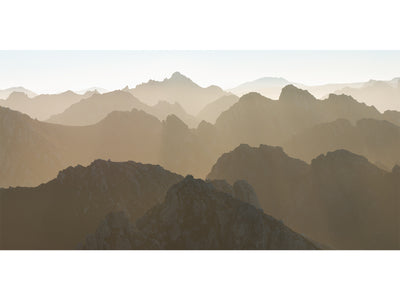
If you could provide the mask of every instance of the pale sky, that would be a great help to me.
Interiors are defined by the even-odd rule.
[[[312,85],[331,83],[342,83],[367,81],[371,79],[382,80],[389,80],[400,76],[400,51],[0,51],[0,89],[18,86],[22,86],[38,93],[54,93],[69,90],[77,91],[95,86],[111,90],[120,89],[127,85],[131,87],[150,79],[161,80],[170,76],[173,72],[178,71],[189,77],[195,82],[202,86],[208,86],[214,84],[226,89],[232,88],[244,82],[250,81],[263,77],[283,77],[290,81]]]

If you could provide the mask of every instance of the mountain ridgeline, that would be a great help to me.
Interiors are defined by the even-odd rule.
[[[315,93],[322,94],[329,90],[351,91],[375,106],[370,106],[349,95],[331,93],[322,100],[282,78],[264,78],[232,89],[239,97],[216,86],[201,87],[185,76],[177,72],[162,81],[151,80],[133,88],[100,93],[93,89],[78,94],[70,91],[53,95],[38,95],[22,88],[4,90],[5,99],[0,102],[0,249],[272,249],[400,249],[400,118],[394,90],[398,89],[398,81],[330,85],[314,87]],[[373,93],[392,91],[384,105]],[[273,100],[253,91],[273,94],[278,100]],[[381,111],[389,102],[393,110]]]
[[[118,161],[132,160],[147,163],[159,164],[172,171],[183,175],[190,174],[204,178],[220,155],[233,149],[243,143],[255,146],[262,144],[275,145],[283,145],[292,156],[308,161],[319,154],[338,149],[346,149],[365,156],[371,161],[389,170],[400,161],[399,142],[400,113],[392,112],[386,122],[387,114],[382,114],[373,107],[360,103],[348,96],[331,95],[327,100],[317,100],[309,92],[287,85],[282,91],[279,100],[272,100],[255,93],[247,94],[221,114],[214,124],[203,121],[195,128],[191,128],[176,115],[168,115],[163,121],[144,111],[135,108],[130,111],[114,111],[108,114],[96,124],[84,126],[63,126],[36,121],[11,110],[0,108],[2,146],[0,160],[5,167],[0,172],[0,186],[4,187],[21,185],[32,186],[42,183],[55,177],[58,171],[71,165],[81,164],[86,165],[97,158]],[[113,92],[121,97],[122,101],[133,102],[135,98],[125,92]],[[346,134],[338,134],[341,127],[339,118],[348,120]],[[91,96],[100,102],[104,99],[109,103],[109,94]],[[86,99],[75,105],[92,101]],[[26,148],[27,143],[37,146]],[[306,145],[319,145],[308,149]],[[302,143],[303,138],[307,140],[307,144]],[[97,115],[93,113],[90,119]]]
[[[312,239],[336,249],[396,249],[400,247],[399,232],[400,224],[399,213],[400,195],[399,191],[400,179],[399,166],[395,166],[391,172],[384,171],[372,164],[365,158],[345,150],[338,150],[320,155],[311,161],[310,165],[301,160],[290,157],[284,152],[282,148],[263,145],[257,148],[242,144],[233,151],[221,156],[213,167],[207,178],[211,180],[224,179],[229,183],[239,180],[245,180],[253,186],[260,200],[260,204],[264,211],[281,220],[290,227]]]

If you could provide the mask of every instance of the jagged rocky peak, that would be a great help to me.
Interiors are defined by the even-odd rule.
[[[247,181],[243,180],[239,180],[234,183],[233,188],[234,192],[234,196],[238,199],[242,201],[250,204],[254,206],[259,209],[261,209],[261,207],[255,191],[253,188]]]
[[[295,101],[299,102],[300,101],[306,102],[307,101],[315,101],[316,99],[313,95],[306,90],[303,90],[298,88],[293,85],[286,85],[282,90],[279,99],[281,101]]]
[[[166,79],[166,80],[178,82],[188,82],[192,83],[192,80],[179,72],[174,72],[169,79]]]
[[[218,190],[225,193],[230,195],[235,198],[252,205],[261,210],[261,207],[258,198],[255,191],[251,185],[245,180],[239,180],[235,182],[232,186],[224,180],[218,179],[214,180],[207,180],[207,184],[208,182]]]
[[[166,128],[171,129],[175,128],[176,129],[184,129],[184,130],[188,129],[188,125],[187,125],[180,119],[175,115],[173,114],[170,115],[169,114],[164,122],[163,122],[166,127]]]
[[[125,214],[119,214],[109,215],[94,235],[88,237],[81,248],[86,249],[193,249],[310,249],[318,249],[314,244],[285,226],[284,224],[251,205],[237,199],[226,193],[217,190],[211,183],[207,183],[202,180],[187,176],[184,180],[172,186],[168,191],[164,201],[151,209],[133,225],[128,223]]]
[[[335,94],[331,93],[327,96],[329,97],[325,100],[332,101],[334,101],[339,102],[337,101],[348,102],[358,102],[352,96],[344,94]]]

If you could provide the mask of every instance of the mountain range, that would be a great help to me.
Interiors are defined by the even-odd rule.
[[[178,72],[174,72],[171,77],[160,81],[151,80],[146,83],[139,84],[134,88],[129,90],[130,93],[148,105],[153,105],[160,101],[165,101],[173,103],[177,102],[189,113],[195,115],[208,104],[221,97],[228,94],[217,86],[210,86],[206,88],[202,88],[187,77]]]
[[[347,96],[331,95],[327,100],[318,100],[306,91],[298,89],[293,86],[288,86],[283,89],[278,101],[269,99],[253,92],[246,95],[220,115],[214,124],[203,121],[195,128],[191,128],[175,115],[169,115],[162,121],[146,112],[135,109],[131,111],[114,111],[95,124],[86,126],[65,126],[40,122],[14,111],[0,108],[0,134],[3,144],[0,160],[4,167],[0,172],[0,186],[18,185],[33,186],[51,179],[63,168],[77,164],[85,165],[98,158],[109,159],[117,161],[133,160],[148,163],[157,163],[174,172],[185,175],[190,174],[204,178],[219,156],[243,143],[255,146],[260,144],[287,145],[291,155],[308,160],[319,154],[312,151],[307,152],[307,146],[296,140],[296,136],[307,135],[306,131],[312,131],[314,127],[324,123],[334,122],[338,119],[347,119],[352,124],[363,119],[385,120],[386,122],[364,121],[358,124],[368,124],[365,134],[364,142],[360,141],[357,147],[353,146],[357,139],[347,139],[343,136],[337,136],[334,130],[324,131],[326,143],[314,148],[329,151],[334,149],[328,145],[334,145],[364,155],[373,162],[390,169],[399,161],[397,125],[388,123],[385,119],[386,115]],[[115,93],[121,96],[121,102],[142,104],[127,93],[120,91]],[[107,101],[108,93],[79,102],[85,103]],[[398,112],[392,112],[389,119],[393,122],[400,119]],[[93,113],[91,117],[100,119],[102,114]],[[391,143],[381,144],[383,137]]]
[[[198,123],[195,117],[190,115],[177,103],[173,104],[165,101],[161,101],[152,106],[145,104],[131,94],[125,91],[114,91],[109,93],[99,94],[95,94],[72,105],[61,113],[53,116],[46,120],[48,122],[57,124],[77,126],[82,126],[95,124],[102,120],[109,114],[115,111],[130,111],[134,109],[142,110],[157,117],[161,120],[164,120],[169,114],[174,114],[183,120],[187,124],[192,127],[195,127]]]
[[[365,158],[345,150],[338,150],[319,155],[309,164],[303,161],[288,156],[282,148],[263,145],[256,148],[243,144],[232,151],[221,156],[213,167],[207,178],[211,180],[224,179],[229,183],[239,180],[245,180],[253,186],[260,200],[261,207],[271,215],[287,224],[296,231],[331,248],[338,249],[399,249],[399,200],[400,167],[396,165],[391,172],[384,171],[372,164]]]
[[[238,250],[299,249],[306,250],[319,249],[316,245],[299,234],[294,232],[282,223],[258,209],[252,205],[217,189],[210,183],[188,176],[182,181],[172,186],[167,193],[164,201],[151,209],[135,223],[131,223],[128,216],[123,213],[110,213],[99,226],[94,234],[87,237],[81,249],[126,249],[203,250]]]

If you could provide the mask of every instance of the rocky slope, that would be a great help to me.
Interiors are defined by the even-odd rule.
[[[74,249],[79,242],[83,240],[86,235],[95,230],[101,220],[109,213],[115,211],[124,211],[132,223],[149,209],[162,201],[169,187],[181,180],[181,176],[165,170],[159,166],[136,163],[131,161],[118,163],[109,161],[97,160],[87,167],[80,166],[70,167],[60,172],[54,180],[34,188],[18,188],[0,189],[0,231],[0,249]]]
[[[222,250],[224,249],[318,249],[315,245],[280,222],[253,206],[216,189],[212,183],[207,183],[201,180],[196,180],[189,176],[181,182],[171,187],[166,196],[165,201],[150,210],[133,225],[123,213],[109,214],[93,235],[89,236],[81,247],[83,249],[183,249],[189,250],[202,249]]]
[[[292,228],[321,243],[337,249],[399,249],[398,231],[399,221],[398,198],[396,190],[400,182],[394,174],[395,170],[391,172],[387,172],[373,165],[365,158],[345,150],[339,150],[321,155],[312,161],[311,165],[286,155],[281,148],[262,145],[258,148],[253,148],[246,145],[242,145],[233,151],[222,156],[217,162],[208,176],[209,179],[225,179],[229,183],[243,179],[253,186],[260,200],[261,207],[268,213],[277,218],[282,220]]]

